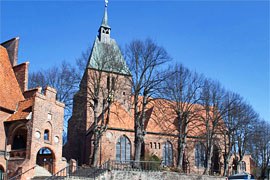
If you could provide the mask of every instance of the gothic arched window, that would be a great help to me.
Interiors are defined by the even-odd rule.
[[[116,144],[116,160],[117,162],[124,161],[130,161],[131,159],[131,145],[130,141],[127,137],[123,135],[124,136],[119,137]],[[128,163],[130,162],[125,162]]]
[[[204,167],[205,165],[205,148],[203,144],[199,143],[195,145],[195,166],[198,167]]]
[[[246,163],[243,161],[241,161],[240,166],[240,170],[242,171],[246,171]]]
[[[163,149],[163,160],[162,158],[164,165],[168,166],[172,166],[173,164],[173,155],[172,144],[168,141],[164,144]]]

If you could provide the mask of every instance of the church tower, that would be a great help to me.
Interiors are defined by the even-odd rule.
[[[82,79],[80,85],[80,90],[74,95],[72,116],[68,122],[68,141],[64,148],[64,155],[68,160],[71,158],[78,160],[79,164],[88,164],[91,160],[91,150],[92,146],[91,141],[91,135],[94,119],[94,114],[93,105],[96,97],[98,94],[98,100],[97,115],[99,118],[102,114],[103,102],[109,98],[115,104],[119,104],[126,112],[131,113],[130,107],[131,99],[131,73],[121,52],[119,47],[116,42],[115,39],[111,38],[111,28],[108,23],[107,4],[106,2],[103,19],[91,51],[87,65]]]

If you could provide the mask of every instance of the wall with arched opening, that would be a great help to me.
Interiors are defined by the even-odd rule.
[[[174,165],[173,162],[173,146],[171,142],[169,141],[167,141],[163,144],[162,153],[163,151],[162,155],[162,159],[163,163],[165,166],[169,166],[169,167]]]
[[[11,150],[26,149],[27,137],[27,127],[23,124],[18,124],[15,128],[11,127],[10,129],[12,129],[12,133],[11,133],[12,135],[10,141],[11,146]]]
[[[17,122],[19,123],[14,123],[9,126],[8,129],[8,135],[9,133],[8,140],[8,150],[10,150],[10,158],[26,158],[27,140],[28,136],[28,132],[26,124],[21,122]]]
[[[41,147],[43,148],[40,148],[36,155],[36,164],[48,170],[51,174],[55,173],[55,155],[53,151],[49,148],[45,147]]]
[[[126,161],[130,161],[131,159],[131,143],[128,137],[124,135],[120,136],[117,140],[116,145],[116,152],[115,156],[116,161],[121,161],[125,162]]]

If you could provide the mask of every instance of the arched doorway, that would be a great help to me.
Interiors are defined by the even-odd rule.
[[[4,175],[5,172],[3,166],[0,165],[0,180],[4,180],[4,179],[5,173]]]
[[[40,149],[37,154],[36,160],[36,164],[46,169],[51,173],[53,174],[54,173],[54,169],[55,165],[54,166],[55,160],[55,158],[54,153],[48,148],[44,147]]]

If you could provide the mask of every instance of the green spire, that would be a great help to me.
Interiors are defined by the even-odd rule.
[[[104,16],[102,22],[101,27],[103,27],[111,29],[109,25],[108,24],[107,10],[107,4],[106,2],[105,7]]]

